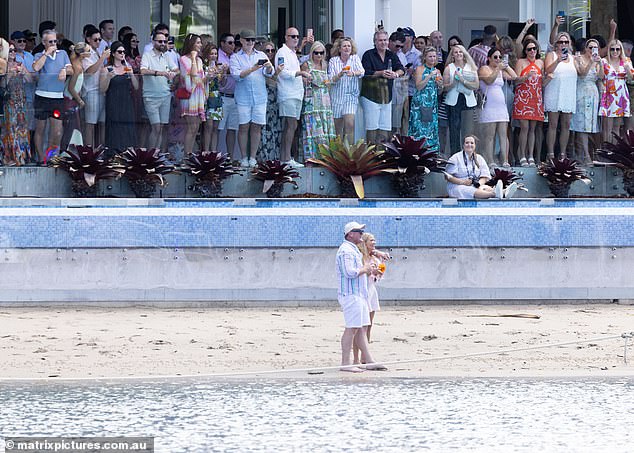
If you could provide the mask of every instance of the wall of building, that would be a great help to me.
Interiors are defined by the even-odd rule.
[[[498,34],[502,35],[507,33],[507,23],[510,21],[519,21],[520,9],[520,2],[516,1],[512,2],[505,0],[471,1],[473,0],[447,0],[439,2],[439,18],[440,28],[443,32],[444,36],[448,37],[455,34],[461,37],[467,45],[472,39],[471,34],[472,30],[482,30],[485,25],[489,24],[496,25],[498,29]]]

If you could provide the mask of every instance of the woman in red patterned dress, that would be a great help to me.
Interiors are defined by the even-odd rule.
[[[539,57],[539,45],[536,40],[528,38],[524,41],[523,46],[522,58],[516,63],[516,72],[519,76],[516,80],[517,84],[515,94],[512,118],[520,121],[520,131],[518,149],[521,167],[535,166],[534,150],[535,136],[535,129],[538,122],[544,122],[544,108],[542,94],[542,84],[543,62]]]

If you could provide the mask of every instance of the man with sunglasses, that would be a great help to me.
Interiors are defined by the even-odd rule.
[[[33,55],[28,51],[26,49],[28,41],[26,36],[23,31],[14,31],[10,37],[11,41],[14,45],[16,50],[16,62],[20,63],[29,73],[33,73]],[[25,86],[26,118],[29,131],[35,131],[35,122],[33,106],[35,91],[35,85],[34,81],[26,81]]]
[[[370,263],[364,264],[362,255],[357,246],[362,240],[365,225],[354,222],[349,222],[344,227],[344,240],[336,253],[336,267],[339,284],[338,293],[338,299],[344,315],[345,328],[341,340],[342,357],[340,370],[355,373],[363,372],[365,370],[351,363],[351,354],[354,343],[361,351],[362,362],[366,364],[365,368],[369,370],[387,370],[385,366],[375,363],[369,351],[366,333],[367,328],[370,324],[370,317],[368,299],[368,276],[378,273],[375,265]]]
[[[101,35],[97,27],[88,25],[85,30],[85,40],[89,47],[90,51],[90,57],[82,60],[82,65],[84,69],[84,82],[82,88],[82,97],[85,103],[84,114],[84,134],[83,138],[86,145],[97,145],[105,142],[105,95],[99,90],[100,71],[104,66],[110,56],[111,52],[109,48],[104,50],[103,52],[99,51],[102,41]],[[95,126],[99,124],[98,133],[98,138],[95,134]]]
[[[401,77],[394,79],[392,109],[392,133],[397,134],[407,134],[407,129],[403,130],[402,125],[403,118],[408,98],[408,76],[405,74]],[[397,56],[403,67],[407,66],[407,61],[403,52],[406,38],[402,32],[396,31],[391,34],[389,38],[388,49]]]
[[[222,98],[223,110],[223,116],[217,129],[226,131],[225,139],[227,155],[237,160],[234,155],[237,133],[239,126],[238,112],[235,100],[235,92],[236,80],[232,77],[223,77],[219,84],[219,93]],[[236,44],[234,35],[230,33],[223,33],[219,38],[218,62],[223,64],[226,68],[230,67],[230,58],[234,53]]]
[[[73,70],[67,53],[57,49],[57,32],[53,30],[46,30],[41,34],[44,46],[44,51],[34,56],[33,71],[39,73],[34,102],[34,109],[36,121],[36,126],[34,140],[39,164],[44,165],[49,156],[58,153],[63,130],[61,114],[64,110],[64,89],[67,76],[72,76]],[[44,132],[48,122],[49,126],[48,150],[44,150]]]
[[[148,142],[148,147],[152,148],[156,147],[166,149],[167,141],[166,133],[170,118],[172,91],[172,82],[180,70],[166,54],[168,38],[167,34],[155,32],[152,38],[153,46],[152,50],[143,54],[141,64],[141,73],[143,77],[143,98],[145,110],[151,126],[151,132]]]
[[[311,80],[310,73],[301,70],[300,63],[296,53],[299,43],[299,33],[296,28],[291,27],[286,30],[285,43],[277,52],[275,56],[275,64],[276,70],[280,65],[284,65],[278,76],[278,84],[277,91],[279,114],[283,122],[283,127],[281,143],[281,160],[294,168],[300,168],[304,166],[296,161],[291,157],[291,150],[301,112],[304,95],[304,87],[303,78]]]
[[[37,34],[33,32],[29,29],[26,29],[21,32],[24,34],[26,40],[26,44],[25,51],[29,52],[33,55],[33,50],[36,44],[36,42]]]

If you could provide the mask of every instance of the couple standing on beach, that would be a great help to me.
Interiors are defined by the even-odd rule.
[[[365,225],[354,222],[348,222],[344,228],[344,241],[339,248],[336,256],[337,272],[339,280],[338,300],[343,310],[345,325],[345,329],[341,339],[342,354],[341,371],[356,372],[363,372],[364,368],[368,370],[386,370],[385,366],[375,362],[369,351],[367,335],[367,329],[371,325],[369,301],[368,279],[383,275],[375,261],[369,260],[364,264],[363,255],[357,246],[361,243]],[[351,353],[353,345],[361,351],[361,363],[365,364],[363,368],[351,363]],[[381,252],[373,250],[373,255],[386,255]]]

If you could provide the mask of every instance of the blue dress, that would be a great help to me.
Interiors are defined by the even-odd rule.
[[[426,143],[429,148],[433,150],[439,150],[438,115],[438,91],[435,78],[431,77],[425,87],[421,90],[417,90],[412,99],[411,110],[409,120],[409,135],[417,139],[426,138]],[[423,79],[429,75],[435,68],[430,68],[424,65],[424,70],[422,76]],[[424,121],[423,115],[428,115],[431,109],[431,121]]]

